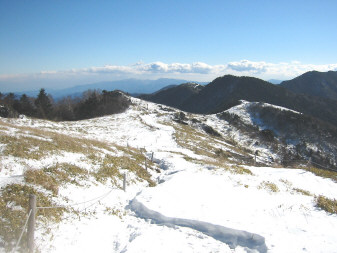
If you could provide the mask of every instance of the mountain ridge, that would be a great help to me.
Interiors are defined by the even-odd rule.
[[[189,83],[184,83],[177,86],[165,87],[162,89],[152,94],[143,94],[138,97],[145,100],[149,100],[153,102],[157,102],[163,104],[179,108],[185,100],[201,91],[205,87],[196,83],[188,82]]]
[[[246,100],[252,102],[264,102],[288,108],[321,119],[337,126],[337,103],[335,100],[302,94],[295,93],[281,86],[272,84],[264,80],[253,77],[239,77],[231,75],[227,75],[217,78],[196,93],[191,93],[179,100],[179,103],[174,103],[176,95],[171,95],[179,92],[180,86],[176,86],[165,90],[159,94],[154,94],[143,98],[150,101],[175,107],[182,110],[193,113],[208,114],[221,112],[233,106],[238,105],[240,100]]]
[[[300,94],[304,94],[312,96],[315,96],[337,100],[337,71],[320,72],[318,71],[309,71],[291,80],[284,81],[279,85],[295,93]]]

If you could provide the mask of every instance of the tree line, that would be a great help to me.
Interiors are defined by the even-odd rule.
[[[120,91],[92,90],[85,91],[82,96],[73,98],[69,96],[57,101],[54,100],[52,96],[46,93],[45,89],[41,88],[36,98],[27,96],[25,93],[19,97],[12,93],[4,94],[0,93],[0,116],[5,117],[16,117],[21,114],[32,117],[60,121],[69,121],[85,119],[123,112],[128,108],[131,103],[130,99]]]

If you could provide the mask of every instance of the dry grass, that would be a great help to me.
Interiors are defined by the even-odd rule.
[[[0,211],[1,215],[0,224],[0,237],[4,243],[4,247],[8,252],[14,245],[14,244],[18,239],[27,216],[28,208],[29,194],[35,194],[37,197],[37,206],[51,206],[56,204],[51,200],[51,197],[42,192],[38,191],[31,186],[24,185],[18,184],[10,184],[0,190],[1,194],[0,203]],[[37,212],[37,218],[44,218],[50,220],[54,222],[60,222],[62,215],[66,210],[62,208],[57,209],[47,209],[42,212]],[[21,242],[21,246],[25,245],[26,241],[26,236],[25,234]]]
[[[330,199],[325,197],[321,195],[317,197],[316,198],[316,206],[329,213],[333,214],[337,214],[337,200],[335,199]]]
[[[185,160],[194,164],[204,165],[208,163],[204,160],[202,160],[190,157],[186,155],[183,155],[183,159],[185,159]],[[173,153],[180,153],[178,152],[170,152]]]
[[[67,183],[71,183],[77,185],[77,186],[81,186],[81,185],[79,181],[88,179],[88,174],[87,170],[84,169],[72,164],[66,163],[62,163],[57,165],[44,168],[43,167],[43,171],[47,174],[54,177],[57,182],[61,185],[63,185]]]
[[[188,125],[177,124],[173,124],[169,126],[172,126],[175,130],[175,134],[174,134],[177,144],[182,147],[191,150],[196,154],[213,159],[207,159],[203,161],[203,163],[219,167],[223,167],[229,160],[227,158],[229,157],[223,152],[219,153],[219,149],[214,147],[219,144],[214,142],[215,138],[214,137],[210,138],[207,134],[200,132]],[[197,160],[190,158],[186,157],[185,160],[191,160],[189,161]],[[198,159],[197,163],[201,163]]]
[[[61,198],[58,194],[60,188],[69,184],[74,184],[78,186],[83,186],[83,183],[93,180],[104,183],[109,179],[116,185],[123,179],[119,169],[125,169],[132,172],[137,176],[137,180],[148,182],[149,186],[156,186],[155,182],[151,178],[149,171],[158,167],[147,159],[147,169],[145,169],[145,156],[141,151],[130,147],[127,148],[94,140],[79,138],[58,133],[52,130],[44,130],[28,127],[22,127],[7,123],[0,120],[0,128],[5,131],[0,131],[0,144],[3,144],[1,155],[6,156],[12,156],[18,158],[39,160],[48,156],[61,154],[65,152],[75,153],[84,155],[89,163],[95,164],[96,171],[89,171],[74,165],[65,163],[57,164],[40,169],[33,169],[27,170],[24,174],[24,184],[12,184],[0,189],[0,241],[4,243],[5,250],[10,251],[20,234],[23,224],[26,220],[28,204],[29,194],[34,194],[37,196],[38,206],[53,206],[58,205],[55,201]],[[57,208],[55,209],[43,209],[38,212],[37,217],[38,223],[42,226],[48,222],[60,222],[64,211],[70,212],[76,216],[83,215],[72,209]],[[109,207],[106,211],[111,214],[122,218],[122,212]],[[116,150],[124,154],[121,156],[113,156]],[[24,245],[26,240],[25,234],[21,244]]]
[[[106,214],[116,216],[120,218],[121,220],[126,214],[126,212],[118,209],[116,208],[110,207],[106,207],[104,211]]]
[[[280,179],[279,181],[283,183],[285,186],[287,191],[291,191],[295,189],[293,189],[293,184],[289,181],[285,179]]]
[[[39,140],[35,138],[25,137],[24,136],[18,137],[10,136],[6,135],[2,135],[1,137],[0,135],[0,143],[1,143],[6,145],[3,151],[3,155],[8,156],[10,155],[16,157],[28,159],[40,159],[42,156],[47,154],[48,150],[52,150],[52,145],[50,142],[44,141]]]
[[[217,149],[216,151],[215,149],[215,156],[214,156],[215,158],[220,159],[224,161],[229,161],[229,157],[231,157],[231,155],[229,154],[230,153],[221,149]]]
[[[13,136],[3,133],[0,136],[0,143],[5,144],[3,155],[10,155],[16,157],[27,159],[35,159],[37,160],[49,155],[61,152],[66,152],[79,153],[89,155],[98,151],[96,149],[104,149],[108,151],[114,151],[108,144],[95,140],[73,137],[55,132],[42,130],[28,127],[21,127],[2,122],[1,123],[17,130],[17,136]],[[31,137],[27,137],[27,135],[31,135]],[[25,135],[20,135],[20,133]]]
[[[337,182],[337,171],[333,171],[321,169],[314,167],[305,167],[304,169],[310,172],[311,172],[316,175],[325,178],[329,178],[336,182]]]
[[[58,164],[54,166],[47,167],[40,170],[31,170],[33,169],[27,170],[24,174],[24,178],[26,182],[34,185],[38,185],[42,187],[47,190],[51,191],[54,195],[58,194],[59,187],[68,183],[71,183],[76,185],[81,186],[79,181],[87,179],[88,177],[87,171],[75,165],[70,164],[66,163]]]
[[[119,157],[107,156],[103,159],[103,160],[100,167],[97,171],[93,173],[93,175],[98,182],[104,183],[110,178],[115,186],[117,183],[116,177],[120,179],[122,179],[122,175],[119,170],[120,168],[121,162]]]
[[[251,170],[240,165],[237,165],[229,164],[227,159],[217,158],[218,159],[211,158],[213,159],[207,159],[203,160],[203,164],[205,165],[209,165],[213,166],[217,168],[223,169],[230,172],[230,173],[234,174],[249,175],[253,176],[254,175]]]
[[[0,131],[5,131],[3,132],[8,131],[8,127],[2,126],[0,126]]]
[[[207,135],[200,132],[187,125],[177,124],[173,124],[171,125],[175,130],[175,134],[174,134],[177,144],[182,147],[186,148],[196,153],[196,154],[208,157],[213,157],[214,155],[215,150],[213,146],[211,145],[212,141]]]
[[[239,174],[243,175],[244,174],[249,175],[253,175],[253,173],[248,169],[241,166],[232,165],[230,168],[230,171],[234,174]]]
[[[117,186],[117,179],[121,180],[123,176],[120,172],[120,169],[125,169],[134,172],[140,180],[144,180],[148,182],[150,186],[156,186],[155,182],[151,179],[151,175],[145,168],[145,156],[140,153],[134,153],[129,151],[129,155],[121,156],[116,156],[106,155],[102,162],[102,164],[98,171],[93,174],[96,180],[102,183],[106,182],[109,178],[113,183],[113,184]],[[154,164],[147,160],[147,169],[153,169]]]
[[[146,180],[150,186],[156,185],[151,179],[150,173],[141,165],[144,164],[145,158],[143,154],[136,150],[129,150],[125,156],[115,157],[107,155],[101,161],[96,157],[101,167],[95,172],[91,172],[89,176],[87,171],[77,166],[71,164],[63,163],[37,170],[27,170],[24,175],[24,180],[30,185],[20,185],[16,184],[10,185],[1,190],[0,209],[1,214],[0,227],[1,227],[0,238],[5,242],[5,246],[9,251],[13,246],[13,244],[18,237],[21,229],[26,218],[28,203],[28,198],[29,194],[36,194],[38,201],[38,206],[49,206],[58,205],[52,201],[58,198],[58,191],[60,187],[69,183],[79,185],[91,175],[98,181],[104,183],[109,177],[117,186],[117,180],[122,178],[120,171],[121,168],[134,172],[140,180]],[[55,209],[43,209],[43,212],[39,212],[38,217],[38,221],[46,221],[59,222],[65,209],[61,208]],[[36,190],[36,186],[40,189],[42,188],[51,193],[49,194]],[[112,209],[107,211],[112,212],[119,217],[122,213],[117,213]],[[148,169],[155,165],[148,161]],[[77,214],[75,210],[67,210],[73,212]],[[23,246],[26,239],[24,237]]]
[[[40,169],[33,169],[27,170],[24,174],[25,185],[14,184],[9,185],[0,190],[0,211],[1,215],[0,222],[0,240],[5,242],[6,249],[10,250],[17,239],[27,215],[28,201],[29,194],[36,194],[39,206],[53,206],[58,204],[54,202],[60,198],[58,194],[60,187],[72,184],[79,186],[89,180],[95,179],[100,182],[105,182],[109,177],[116,185],[118,180],[122,178],[119,169],[126,169],[133,172],[140,181],[146,180],[150,186],[154,186],[155,182],[151,179],[151,175],[144,167],[145,156],[139,150],[129,147],[128,149],[114,145],[94,140],[82,139],[53,132],[27,127],[19,127],[6,123],[0,121],[0,125],[10,128],[16,132],[15,136],[9,134],[9,132],[0,132],[0,143],[5,144],[2,149],[2,155],[7,156],[12,156],[25,159],[34,159],[38,160],[47,156],[58,154],[65,152],[84,154],[89,162],[100,168],[95,172],[89,172],[84,169],[74,165],[65,163],[58,164]],[[75,215],[79,215],[77,211],[70,209],[59,208],[55,209],[44,209],[38,212],[38,221],[42,224],[47,221],[54,222],[59,222],[64,211],[72,212]],[[106,153],[116,153],[117,150],[125,154],[123,156],[117,157],[110,155]],[[147,160],[148,170],[154,169],[155,165]],[[24,238],[22,243],[24,244],[26,239]]]
[[[59,186],[58,182],[56,180],[53,176],[49,175],[42,170],[27,170],[24,174],[25,181],[28,183],[41,186],[47,190],[51,191],[54,195],[57,195],[58,194]]]
[[[265,189],[269,191],[274,192],[274,193],[279,192],[279,189],[276,184],[273,183],[268,181],[263,181],[263,183],[262,181],[258,187],[258,189]]]
[[[8,251],[13,247],[13,243],[18,239],[20,233],[27,214],[29,194],[35,194],[37,198],[37,206],[53,206],[58,205],[52,200],[57,198],[59,187],[68,183],[78,184],[76,180],[79,179],[83,179],[87,177],[86,171],[74,165],[63,163],[37,170],[27,170],[24,174],[24,179],[26,184],[10,184],[0,190],[1,199],[0,200],[0,211],[1,215],[0,224],[0,237],[5,243],[5,247]],[[58,208],[54,209],[43,209],[37,213],[38,222],[45,222],[49,221],[57,223],[61,221],[62,215],[65,211],[71,211],[64,208]],[[46,192],[42,192],[36,189],[37,186],[46,190]],[[25,245],[26,236],[23,239],[22,245]],[[47,194],[48,190],[51,194]]]
[[[289,181],[285,179],[280,179],[279,181],[283,183],[283,184],[287,186],[287,188],[288,188],[292,187],[292,183]]]
[[[303,195],[309,196],[313,196],[313,194],[312,194],[308,191],[298,188],[293,188],[293,192],[294,191]]]
[[[168,125],[174,128],[175,132],[174,136],[176,141],[178,145],[182,147],[190,150],[194,152],[195,154],[210,158],[204,163],[220,167],[224,167],[225,163],[226,164],[232,161],[228,158],[233,158],[237,159],[242,160],[242,157],[247,157],[248,153],[241,148],[237,147],[231,147],[229,148],[238,154],[227,151],[217,147],[221,146],[225,148],[230,146],[224,143],[224,140],[219,137],[209,136],[208,134],[199,131],[188,125],[173,123],[170,124],[166,122],[162,124]],[[237,170],[238,173],[242,172],[242,170]]]

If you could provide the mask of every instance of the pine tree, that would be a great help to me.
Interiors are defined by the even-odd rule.
[[[4,104],[5,104],[11,108],[12,108],[14,103],[15,103],[15,95],[14,93],[10,93],[6,95],[3,100]]]
[[[35,101],[35,105],[37,109],[37,117],[48,119],[50,119],[52,115],[52,105],[50,100],[45,91],[46,90],[42,88],[39,93],[37,98]]]
[[[96,91],[88,91],[82,96],[87,97],[87,98],[79,104],[77,111],[78,111],[78,115],[80,119],[84,119],[91,118],[96,116],[100,116],[98,112],[99,100],[100,94]]]
[[[23,94],[18,102],[18,107],[14,109],[16,109],[20,114],[23,114],[29,116],[33,116],[35,113],[35,109],[32,103],[30,98],[25,94]]]

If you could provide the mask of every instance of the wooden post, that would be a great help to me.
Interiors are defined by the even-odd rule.
[[[145,168],[147,171],[147,160],[145,156]]]
[[[29,212],[30,214],[28,222],[27,235],[27,245],[28,251],[29,253],[33,253],[34,251],[34,242],[35,224],[36,206],[36,197],[34,194],[30,194],[29,197]]]
[[[151,162],[153,162],[153,160],[154,152],[152,152],[151,158]]]
[[[259,153],[259,152],[257,149],[254,154],[254,164],[256,167],[257,160],[257,156]]]
[[[124,173],[123,182],[123,189],[125,193],[126,191],[126,173]]]

